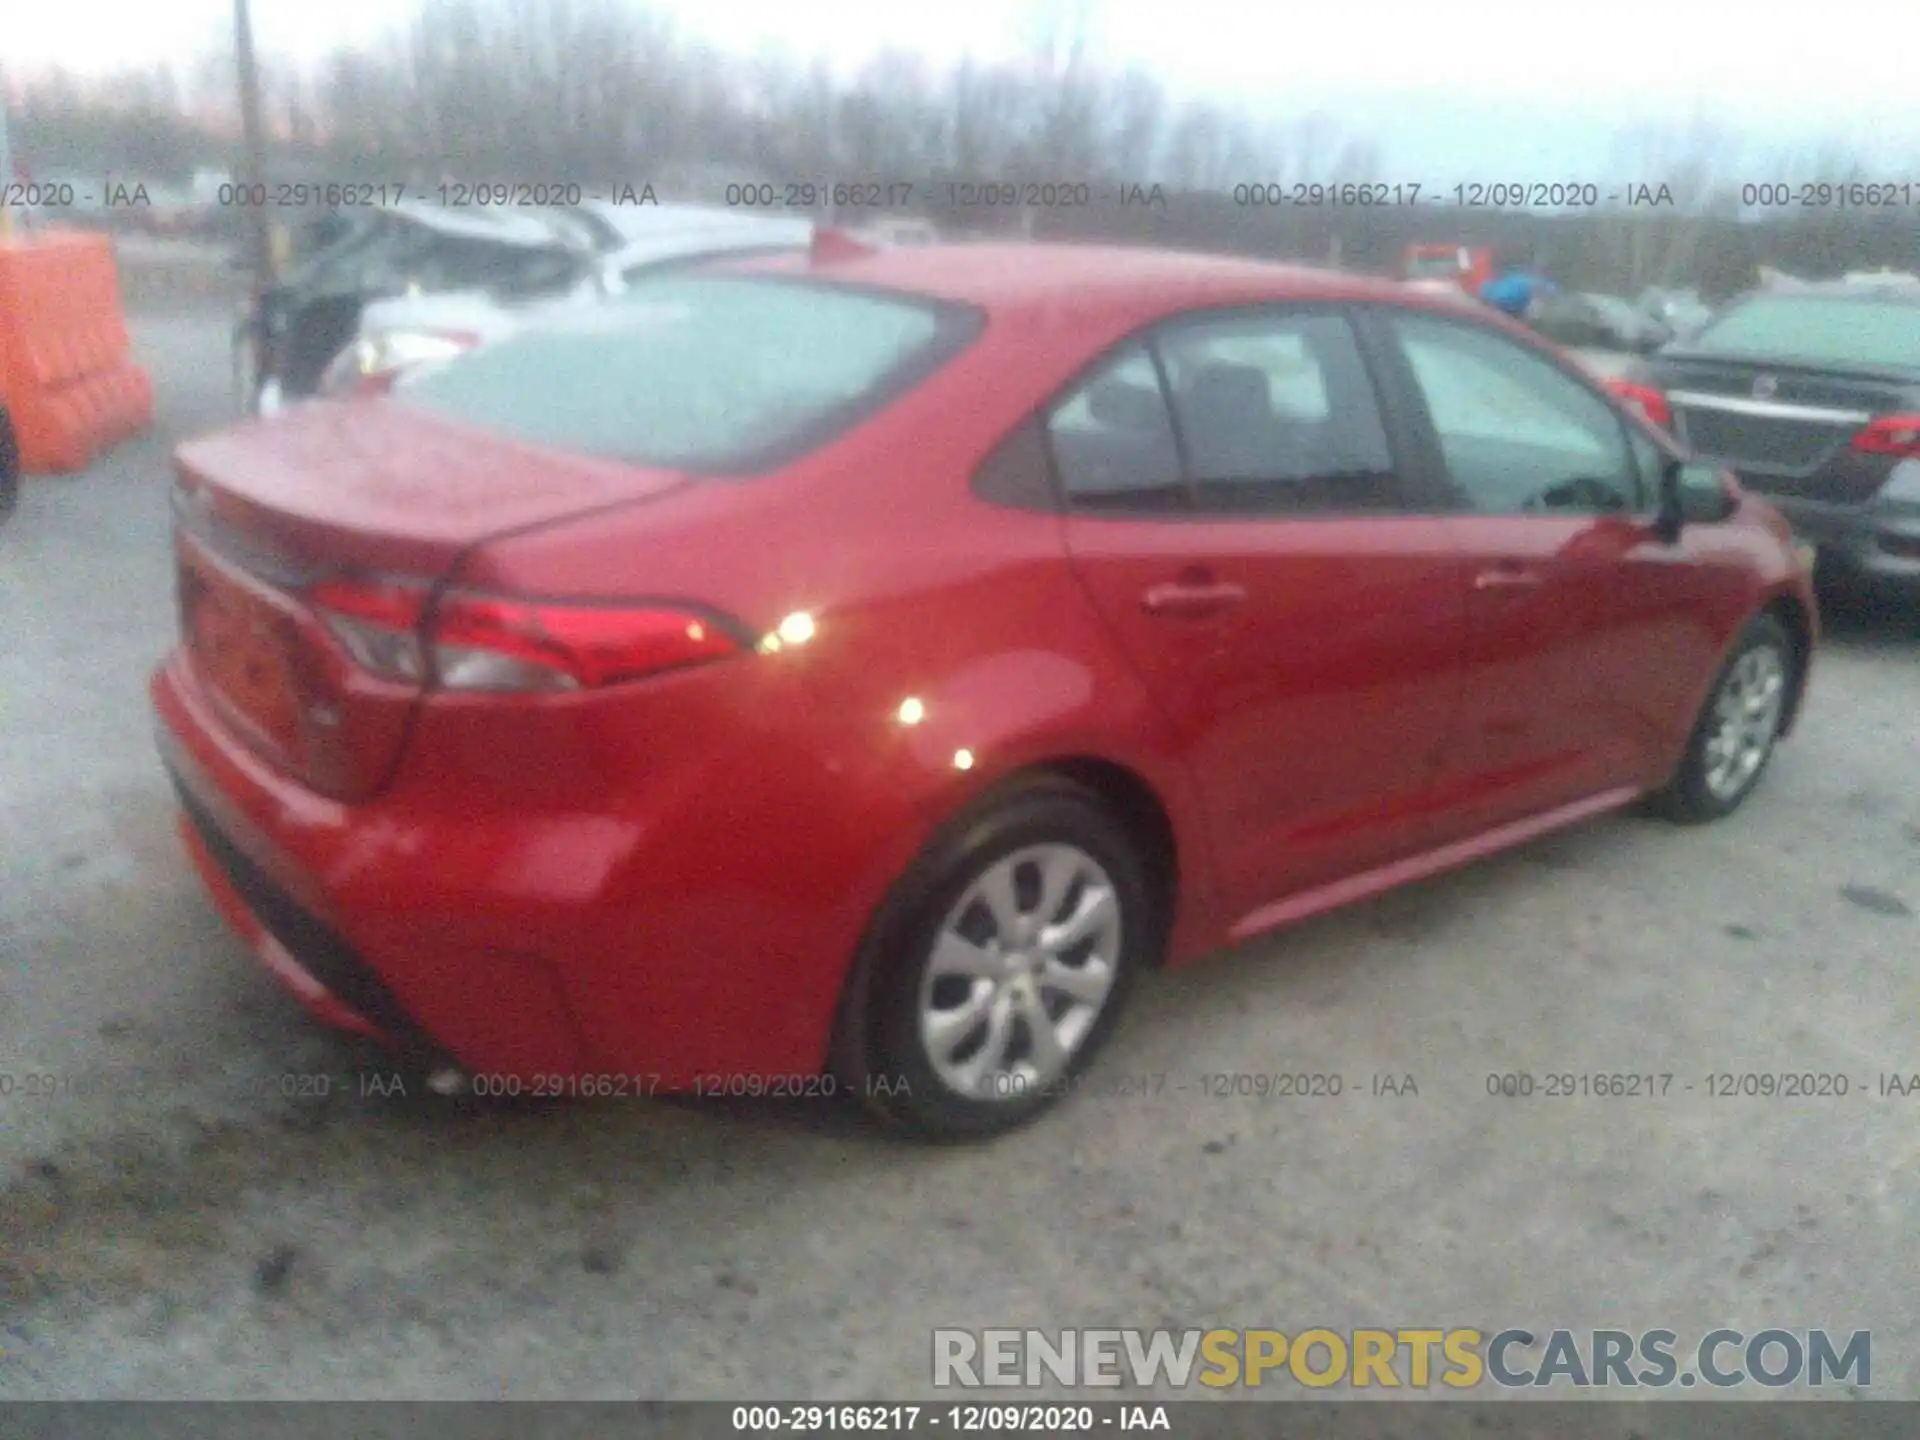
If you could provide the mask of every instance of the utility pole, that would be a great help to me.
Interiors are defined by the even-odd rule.
[[[234,0],[234,31],[244,152],[240,182],[250,187],[265,184],[264,142],[258,74],[251,27],[249,0]],[[268,209],[262,205],[247,205],[248,249],[256,297],[271,284],[272,250],[268,226]]]

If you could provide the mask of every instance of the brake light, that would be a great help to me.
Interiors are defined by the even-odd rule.
[[[1900,458],[1920,458],[1920,415],[1895,415],[1877,419],[1858,432],[1852,440],[1852,448],[1861,453]]]
[[[438,608],[432,625],[434,670],[438,682],[447,688],[481,690],[564,690],[597,688],[723,658],[743,648],[708,617],[670,606],[629,607],[569,605],[455,594]]]
[[[1631,407],[1650,423],[1662,430],[1670,430],[1672,421],[1671,407],[1663,393],[1652,387],[1621,380],[1609,380],[1605,387],[1625,404]]]
[[[456,591],[442,597],[428,614],[426,590],[406,583],[335,581],[316,587],[308,597],[328,628],[358,664],[387,679],[463,691],[554,692],[599,688],[719,659],[744,651],[728,630],[703,614],[671,604],[630,606],[548,602]]]
[[[427,679],[427,663],[420,635],[427,593],[426,588],[397,582],[328,581],[308,592],[307,599],[329,631],[360,667],[387,679],[421,685]]]

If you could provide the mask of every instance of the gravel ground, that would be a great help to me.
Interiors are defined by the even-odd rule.
[[[143,687],[172,630],[165,496],[168,445],[221,419],[228,401],[224,321],[182,309],[137,319],[137,348],[158,383],[162,425],[78,478],[32,481],[0,549],[0,1075],[16,1077],[0,1101],[0,1397],[913,1397],[928,1394],[933,1326],[1667,1326],[1689,1341],[1718,1326],[1872,1329],[1874,1397],[1920,1398],[1913,1236],[1920,1227],[1920,1099],[1876,1094],[1881,1074],[1919,1072],[1913,963],[1920,950],[1920,620],[1910,613],[1837,612],[1804,725],[1750,806],[1730,822],[1690,832],[1635,818],[1608,819],[1146,984],[1100,1073],[1166,1077],[1158,1096],[1078,1100],[1035,1127],[990,1146],[924,1150],[887,1140],[838,1107],[628,1102],[541,1111],[359,1093],[380,1060],[311,1026],[223,930],[173,841],[171,801],[152,751]],[[1672,1072],[1665,1099],[1490,1099],[1489,1072]],[[1704,1077],[1722,1070],[1845,1074],[1851,1095],[1816,1101],[1707,1098]],[[1202,1073],[1340,1073],[1349,1092],[1337,1100],[1202,1099]],[[340,1076],[327,1097],[278,1095],[284,1075]],[[1413,1076],[1418,1094],[1375,1096],[1373,1075]],[[57,1076],[57,1095],[27,1096],[28,1075]]]

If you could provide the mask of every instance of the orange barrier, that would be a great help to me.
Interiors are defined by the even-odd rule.
[[[100,235],[55,231],[0,242],[0,400],[10,410],[25,474],[71,473],[82,469],[102,451],[151,425],[155,406],[150,378],[132,359],[110,238]]]

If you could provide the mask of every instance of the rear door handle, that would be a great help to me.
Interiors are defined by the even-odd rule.
[[[1183,582],[1158,584],[1148,589],[1142,597],[1143,608],[1150,614],[1179,618],[1203,618],[1220,612],[1247,600],[1247,590],[1242,586],[1228,582]]]
[[[1473,583],[1476,591],[1521,591],[1537,589],[1545,582],[1541,572],[1519,565],[1493,567],[1476,575]]]

